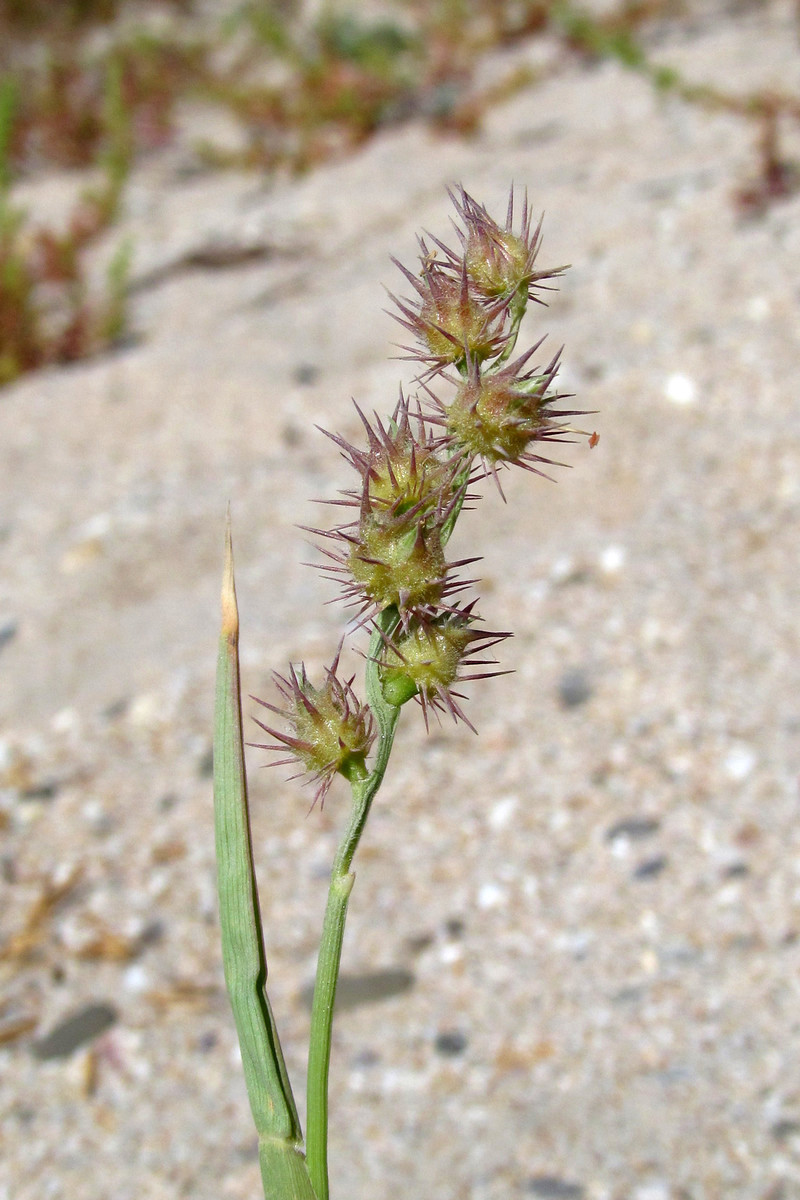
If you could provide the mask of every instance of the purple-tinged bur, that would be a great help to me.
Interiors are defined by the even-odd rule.
[[[409,281],[420,298],[416,303],[392,297],[401,315],[393,314],[400,324],[415,336],[422,345],[422,352],[406,346],[410,358],[426,364],[429,377],[451,365],[461,363],[467,354],[480,361],[494,357],[502,350],[504,343],[502,323],[506,308],[503,302],[488,306],[470,285],[468,274],[463,264],[459,275],[451,275],[447,263],[439,264],[432,255],[426,253],[422,242],[423,268],[418,278],[397,260],[393,260]]]
[[[366,430],[368,446],[363,450],[349,443],[340,435],[323,430],[340,448],[345,459],[361,476],[360,488],[341,492],[347,499],[328,503],[348,504],[361,509],[365,503],[377,514],[389,520],[410,512],[420,515],[440,509],[454,490],[454,478],[459,463],[440,457],[437,447],[438,441],[425,427],[422,411],[411,412],[409,401],[401,391],[400,398],[386,428],[377,415],[372,426],[356,404],[356,410]]]
[[[465,228],[455,227],[462,247],[458,256],[435,238],[436,245],[444,254],[444,262],[455,273],[464,269],[475,291],[488,300],[508,299],[519,291],[524,291],[526,297],[542,303],[535,291],[547,287],[543,281],[559,277],[568,267],[537,269],[536,262],[541,246],[541,218],[535,227],[526,192],[523,199],[520,233],[514,233],[514,189],[510,190],[505,227],[501,227],[477,201],[460,186],[456,192],[448,192]]]
[[[434,447],[438,440],[427,434],[420,419],[412,422],[405,399],[401,399],[388,430],[377,420],[373,428],[360,413],[367,431],[368,449],[360,450],[337,435],[329,435],[342,449],[345,459],[359,472],[361,485],[357,491],[346,491],[343,503],[358,507],[359,519],[329,531],[312,531],[339,544],[335,550],[322,550],[331,563],[323,569],[342,583],[342,596],[366,617],[394,606],[405,626],[412,614],[431,613],[440,606],[449,607],[449,598],[468,584],[452,577],[453,571],[476,560],[470,558],[448,564],[444,551],[449,518],[466,497],[465,463],[459,455],[441,458]]]
[[[452,381],[455,390],[447,403],[427,388],[432,410],[426,419],[442,429],[441,443],[483,464],[484,474],[491,474],[497,482],[496,468],[504,464],[517,465],[541,474],[539,465],[563,465],[531,448],[538,443],[548,444],[570,442],[575,431],[568,419],[582,414],[580,410],[556,409],[554,405],[568,398],[567,394],[550,391],[558,373],[561,352],[555,355],[545,368],[524,369],[541,345],[541,340],[512,363],[482,374],[477,361],[468,359],[465,373]]]
[[[384,699],[395,706],[415,697],[421,705],[427,728],[430,710],[449,712],[454,720],[461,719],[475,733],[474,727],[457,702],[466,698],[463,694],[453,690],[453,685],[506,673],[495,671],[480,671],[476,673],[473,668],[496,665],[494,658],[476,658],[476,654],[485,652],[512,635],[508,632],[495,632],[475,629],[474,601],[462,609],[456,609],[430,620],[416,620],[398,634],[383,637],[383,651],[379,661],[379,672]]]
[[[268,744],[251,743],[258,748],[290,751],[290,756],[276,761],[272,765],[300,764],[298,775],[307,774],[316,788],[314,803],[319,800],[322,806],[333,779],[339,773],[350,776],[364,771],[365,761],[376,735],[374,724],[369,708],[359,702],[352,688],[353,679],[342,681],[336,676],[339,654],[331,667],[326,669],[326,678],[321,688],[314,687],[308,679],[304,665],[290,667],[289,679],[274,672],[275,682],[285,702],[283,707],[252,697],[259,704],[277,714],[286,721],[292,732],[282,732],[256,719],[256,724],[277,741]]]

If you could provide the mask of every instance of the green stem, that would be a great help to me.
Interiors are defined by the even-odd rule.
[[[507,362],[515,348],[522,320],[526,312],[528,300],[528,290],[527,285],[522,285],[517,290],[511,300],[510,307],[511,325],[502,352],[492,362],[486,373],[491,373],[497,370]]]
[[[380,631],[375,630],[368,653],[366,677],[367,699],[378,724],[379,740],[375,763],[370,773],[359,763],[350,773],[353,801],[350,823],[335,857],[323,926],[312,1009],[307,1084],[306,1151],[307,1168],[318,1200],[329,1200],[327,1153],[328,1115],[328,1089],[333,1015],[348,903],[355,877],[351,865],[368,817],[372,802],[383,780],[391,751],[400,708],[386,703],[381,692],[377,663],[383,644]],[[386,609],[377,620],[384,633],[389,634],[398,621],[395,609]]]

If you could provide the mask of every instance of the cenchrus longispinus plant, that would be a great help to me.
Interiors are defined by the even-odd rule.
[[[368,419],[358,410],[364,426],[363,445],[353,445],[337,434],[329,434],[354,472],[353,486],[331,502],[343,507],[347,519],[332,529],[319,530],[325,570],[339,585],[356,635],[368,636],[362,695],[340,672],[340,648],[321,680],[310,679],[302,663],[275,677],[276,701],[257,700],[270,716],[256,722],[271,740],[257,745],[277,752],[310,781],[320,806],[337,775],[348,781],[353,798],[349,822],[334,861],[320,947],[311,1021],[305,1142],[265,985],[267,972],[251,844],[244,759],[238,656],[238,618],[229,533],[222,596],[223,614],[218,666],[214,757],[216,838],[224,970],[240,1043],[249,1098],[258,1133],[263,1184],[266,1200],[328,1200],[328,1081],[333,1013],[347,907],[354,880],[352,863],[368,814],[385,775],[401,708],[415,699],[426,722],[445,713],[473,728],[464,708],[463,683],[497,674],[491,650],[511,634],[483,628],[464,570],[476,559],[447,560],[447,544],[464,507],[477,501],[481,482],[491,478],[502,496],[502,473],[514,465],[544,475],[554,466],[553,448],[582,434],[571,422],[580,413],[563,405],[568,398],[557,390],[559,354],[536,366],[541,341],[516,355],[521,319],[565,268],[540,269],[541,222],[534,224],[526,196],[516,223],[512,188],[503,225],[460,187],[452,193],[458,245],[420,239],[420,266],[417,274],[398,264],[413,291],[408,299],[393,299],[398,320],[412,339],[404,352],[421,367],[413,400],[401,394],[390,417]]]

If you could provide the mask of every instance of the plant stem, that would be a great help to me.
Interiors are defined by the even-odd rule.
[[[383,644],[381,634],[377,629],[370,643],[366,675],[367,699],[379,726],[378,751],[373,769],[368,773],[361,763],[350,775],[353,800],[350,822],[334,860],[321,940],[312,1010],[307,1085],[306,1149],[308,1171],[318,1200],[329,1200],[327,1154],[328,1114],[328,1086],[334,1004],[339,973],[348,902],[355,878],[350,868],[368,817],[372,802],[381,785],[388,763],[400,708],[386,703],[381,692],[377,663]],[[384,634],[389,634],[397,622],[397,610],[387,609],[379,615],[377,623]]]

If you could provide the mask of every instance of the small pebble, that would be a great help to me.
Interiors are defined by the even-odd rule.
[[[213,774],[213,748],[210,744],[198,761],[197,768],[198,776],[202,779],[212,778]]]
[[[60,788],[58,781],[50,779],[42,781],[24,788],[20,792],[20,799],[28,801],[45,801],[54,799],[57,795]]]
[[[0,625],[0,650],[13,640],[18,631],[18,624],[14,621],[8,621]]]
[[[660,829],[660,821],[653,817],[631,817],[622,819],[611,826],[605,834],[606,841],[611,842],[618,838],[623,837],[633,840],[641,840],[654,834]]]
[[[566,709],[580,706],[588,700],[593,695],[593,688],[586,672],[580,668],[571,668],[563,673],[558,685],[558,694],[561,705]]]
[[[489,812],[487,820],[491,829],[496,831],[505,827],[510,821],[517,809],[519,804],[518,797],[514,795],[509,795],[497,801],[492,807]]]
[[[500,907],[507,900],[505,889],[498,885],[493,883],[485,883],[479,890],[477,898],[478,907],[484,910]]]
[[[742,782],[751,774],[757,763],[757,756],[751,748],[744,743],[738,743],[731,747],[724,760],[724,769],[727,776],[732,782]]]
[[[135,994],[141,994],[147,990],[151,983],[149,972],[140,964],[135,963],[124,970],[122,978],[124,988],[128,991]]]
[[[668,860],[664,855],[645,860],[633,871],[633,879],[647,879],[654,878],[661,874],[668,864]]]
[[[33,1055],[41,1061],[68,1057],[76,1050],[97,1037],[117,1021],[118,1017],[117,1011],[112,1005],[100,1002],[86,1006],[70,1016],[54,1027],[46,1036],[33,1044]]]
[[[292,374],[293,381],[299,385],[304,386],[308,386],[313,384],[318,380],[320,372],[319,367],[311,363],[304,362],[296,365]]]
[[[600,567],[603,573],[607,575],[614,575],[620,572],[625,563],[626,557],[626,553],[625,548],[617,544],[610,544],[601,552],[599,560]]]
[[[337,985],[335,1007],[337,1012],[352,1009],[387,999],[401,994],[411,989],[416,981],[415,974],[404,968],[384,968],[386,969],[358,974],[342,974]],[[304,1004],[310,1009],[313,999],[314,986],[312,982],[304,988],[301,995]]]
[[[756,295],[749,299],[746,306],[746,312],[749,319],[757,323],[764,321],[770,315],[771,309],[770,299],[762,295]]]
[[[463,1053],[467,1046],[468,1042],[466,1036],[461,1032],[452,1030],[440,1032],[435,1038],[434,1045],[436,1052],[445,1057],[456,1057]]]
[[[676,373],[669,376],[664,385],[664,397],[675,405],[688,406],[696,401],[697,390],[696,385],[690,377],[681,373]]]
[[[784,1141],[789,1138],[797,1136],[800,1132],[800,1121],[785,1118],[777,1121],[771,1128],[770,1132],[775,1139],[779,1141]]]
[[[665,1181],[659,1180],[637,1186],[632,1193],[632,1200],[670,1200],[671,1194],[671,1189]]]
[[[427,931],[418,934],[410,935],[405,940],[405,945],[410,953],[416,955],[422,953],[432,945],[434,941],[434,935]]]
[[[556,1176],[544,1175],[536,1175],[529,1180],[526,1187],[526,1191],[542,1200],[581,1200],[584,1194],[584,1188],[579,1184],[568,1181]]]

